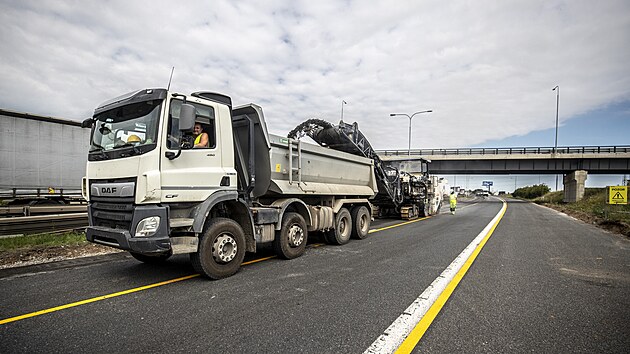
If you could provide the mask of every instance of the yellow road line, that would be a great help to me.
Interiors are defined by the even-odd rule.
[[[0,319],[0,324],[4,324],[53,312],[90,303],[133,293],[157,287],[193,278],[198,276],[201,274],[193,274],[190,275],[165,281],[144,286],[96,297],[60,306],[47,309],[1,320]]]
[[[368,233],[373,233],[389,229],[397,227],[402,226],[413,223],[430,218],[432,216],[427,216],[429,217],[425,217],[409,221],[403,222],[398,224],[392,225],[385,227],[382,228],[369,230]]]
[[[395,353],[400,354],[407,353],[411,353],[451,295],[469,269],[476,258],[492,234],[504,215],[507,208],[504,208],[501,213],[500,216],[491,228],[488,233],[479,244],[454,277],[420,321],[414,328],[409,335],[398,348]]]
[[[110,294],[108,294],[71,303],[34,312],[22,315],[0,320],[0,325],[9,323],[41,315],[66,309],[99,301],[150,289],[169,284],[186,280],[200,276],[200,274],[192,274],[186,276],[168,280],[161,282],[126,290]],[[243,266],[268,260],[273,258],[277,258],[277,256],[270,256],[241,263]]]
[[[0,325],[9,323],[41,315],[66,309],[99,301],[150,289],[169,284],[186,280],[200,276],[200,274],[193,274],[186,276],[144,286],[104,295],[88,299],[59,306],[17,316],[0,320]],[[428,216],[424,218],[418,219],[382,228],[371,230],[368,232],[371,233],[376,232],[408,224],[429,218]],[[268,257],[256,259],[242,263],[243,266],[260,262],[275,258],[278,256],[270,256]],[[315,244],[311,247],[318,247],[324,244]]]
[[[270,256],[262,258],[256,259],[250,261],[244,262],[240,265],[242,266],[252,264],[264,261],[275,258],[277,258],[277,256],[273,255],[275,256]]]

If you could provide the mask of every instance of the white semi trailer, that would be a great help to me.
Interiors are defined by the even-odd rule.
[[[83,126],[92,128],[86,173],[83,183],[83,195],[89,203],[88,209],[90,225],[85,235],[89,241],[129,251],[137,259],[144,262],[160,262],[174,254],[188,253],[195,270],[212,279],[226,278],[238,271],[246,252],[255,252],[260,244],[271,243],[279,257],[289,259],[297,257],[304,252],[309,232],[322,231],[328,243],[340,245],[348,242],[351,236],[360,239],[367,237],[371,220],[371,205],[368,200],[378,193],[373,160],[284,137],[268,134],[261,106],[251,104],[233,108],[230,97],[216,93],[200,92],[184,95],[161,89],[144,89],[108,101],[96,108],[93,117],[83,122]],[[191,148],[190,136],[194,123],[200,123],[209,137],[208,148]]]
[[[81,182],[85,172],[86,154],[88,147],[89,130],[81,128],[81,122],[64,119],[0,109],[0,199],[10,205],[66,204],[81,200]]]

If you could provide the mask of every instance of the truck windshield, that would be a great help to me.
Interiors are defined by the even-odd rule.
[[[124,157],[145,153],[155,148],[157,135],[160,111],[162,100],[152,100],[131,104],[106,111],[94,117],[95,121],[92,135],[89,158],[94,160]]]

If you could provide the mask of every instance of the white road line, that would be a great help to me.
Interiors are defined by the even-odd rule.
[[[381,353],[393,353],[400,345],[424,316],[469,258],[473,252],[500,218],[503,212],[507,207],[507,203],[503,200],[503,207],[490,222],[477,236],[455,259],[424,291],[372,344],[369,348],[365,350],[364,354]]]

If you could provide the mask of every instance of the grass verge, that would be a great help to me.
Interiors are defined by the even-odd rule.
[[[550,193],[532,200],[535,202],[563,212],[586,222],[595,224],[610,231],[620,233],[630,237],[630,205],[613,205],[607,204],[606,188],[586,188],[584,198],[578,202],[572,203],[562,203],[563,195],[562,191]]]
[[[112,253],[122,252],[117,249],[87,242],[85,238],[85,234],[81,232],[68,232],[64,233],[31,235],[6,238],[0,238],[0,269],[31,265],[67,259]]]
[[[87,244],[88,243],[85,237],[85,234],[81,232],[68,232],[60,234],[42,234],[21,236],[5,238],[0,238],[0,251],[7,251],[38,246],[42,247],[51,246],[71,246]]]

